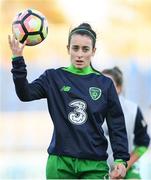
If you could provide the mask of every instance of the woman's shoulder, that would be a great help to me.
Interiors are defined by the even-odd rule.
[[[112,79],[108,77],[101,73],[100,74],[98,77],[99,78],[105,83],[109,84],[113,84],[113,83]]]
[[[62,76],[63,74],[63,72],[61,67],[57,68],[54,68],[46,69],[43,74],[44,76],[49,77],[51,76],[52,77]]]
[[[45,72],[45,73],[49,73],[47,74],[51,73],[55,73],[59,72],[61,68],[48,68],[50,69],[46,69]]]

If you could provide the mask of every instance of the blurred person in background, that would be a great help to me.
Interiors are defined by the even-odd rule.
[[[107,159],[107,140],[104,135],[101,127],[105,119],[106,119],[111,137],[110,137],[114,155],[115,165],[113,172],[117,171],[112,178],[121,178],[125,177],[127,161],[129,160],[128,145],[124,116],[122,110],[115,88],[111,79],[103,75],[93,68],[91,64],[91,60],[95,53],[96,49],[96,34],[89,24],[84,23],[73,29],[69,34],[67,49],[71,62],[71,66],[54,69],[48,69],[37,79],[30,83],[27,81],[27,72],[25,62],[23,56],[23,51],[26,42],[22,45],[13,37],[9,36],[9,44],[13,54],[12,61],[12,69],[13,79],[15,84],[16,92],[20,100],[26,102],[44,98],[46,98],[48,103],[48,109],[54,125],[54,130],[51,142],[48,148],[48,154],[49,154],[46,167],[46,175],[47,179],[71,179],[75,178],[86,179],[103,179],[109,175],[109,168],[106,161]]]
[[[128,138],[129,147],[130,159],[128,162],[127,172],[125,178],[126,179],[141,179],[137,163],[138,159],[147,151],[149,144],[150,140],[149,136],[147,132],[147,125],[145,121],[142,113],[138,105],[131,101],[127,99],[122,95],[123,89],[123,74],[121,70],[117,67],[113,67],[115,68],[108,69],[104,69],[102,72],[104,75],[112,79],[119,97],[120,102],[122,107],[125,118],[126,127]],[[110,145],[109,145],[108,149],[109,159],[108,157],[108,162],[111,168],[111,171],[114,166],[113,159],[113,154]],[[106,124],[104,122],[103,126],[106,136],[108,136],[108,129]]]

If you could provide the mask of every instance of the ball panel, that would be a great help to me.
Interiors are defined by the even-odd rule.
[[[25,40],[27,41],[26,45],[31,46],[36,45],[34,44],[39,44],[42,40],[41,36],[39,35],[41,34],[36,34],[38,35],[28,35],[27,39]]]
[[[25,11],[19,13],[14,17],[13,22],[17,21],[21,21],[28,13],[29,12],[25,10]]]
[[[20,42],[22,40],[25,34],[25,32],[24,32],[20,23],[16,24],[15,23],[12,27],[12,31],[15,36],[15,38],[19,40]]]
[[[47,20],[44,20],[43,23],[43,27],[42,32],[45,39],[48,33],[48,25]]]
[[[35,32],[40,30],[41,25],[41,21],[38,17],[31,15],[25,19],[24,24],[28,32]]]
[[[21,14],[18,18],[19,22],[20,21],[28,14],[28,11],[25,11],[22,13]]]
[[[31,10],[31,11],[33,15],[39,16],[41,18],[45,18],[45,17],[41,12],[34,9]]]

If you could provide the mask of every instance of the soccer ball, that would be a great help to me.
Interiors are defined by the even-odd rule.
[[[48,25],[46,17],[40,12],[36,10],[32,9],[28,9],[24,11],[19,13],[14,19],[12,25],[12,31],[16,39],[20,41],[20,43],[24,43],[25,39],[27,41],[26,44],[28,46],[33,46],[38,44],[42,42],[46,37],[48,33]]]

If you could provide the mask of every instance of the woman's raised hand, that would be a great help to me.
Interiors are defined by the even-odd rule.
[[[9,34],[8,36],[8,40],[10,48],[12,52],[12,55],[16,57],[19,56],[23,56],[23,50],[25,46],[26,42],[26,41],[22,44],[18,41],[20,40],[16,40],[14,35],[11,37]]]

